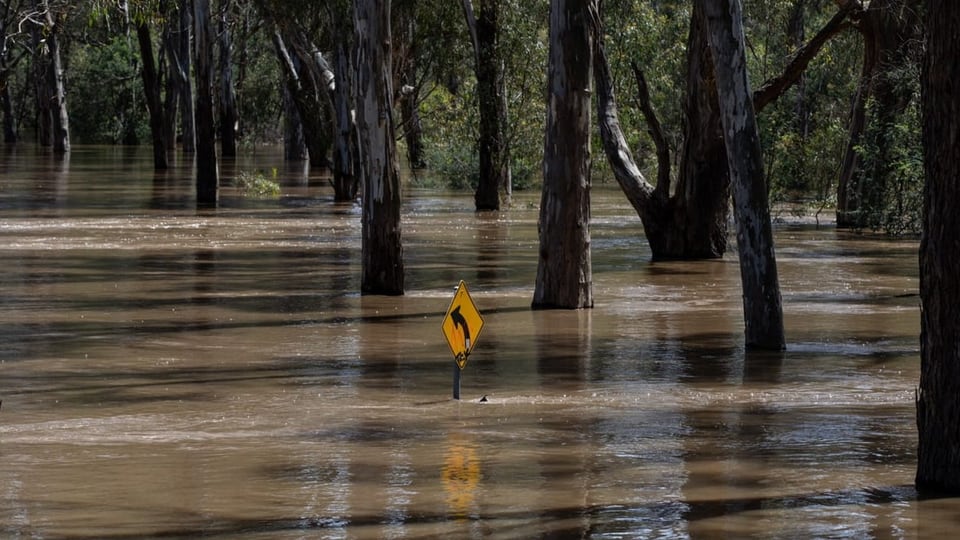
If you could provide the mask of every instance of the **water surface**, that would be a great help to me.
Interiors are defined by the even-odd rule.
[[[0,159],[0,378],[0,536],[31,538],[211,537],[216,538],[669,538],[909,538],[954,532],[960,505],[952,499],[920,500],[912,487],[916,448],[913,398],[919,374],[916,244],[798,224],[777,224],[776,237],[789,349],[782,354],[744,352],[737,256],[706,262],[651,262],[639,221],[613,186],[595,186],[592,224],[595,309],[578,311],[530,311],[536,267],[537,193],[519,193],[509,212],[476,215],[470,194],[406,189],[403,221],[408,293],[403,297],[359,296],[359,208],[334,204],[326,180],[265,151],[225,165],[220,209],[195,211],[188,162],[154,175],[148,151],[81,147],[63,162],[24,147]],[[460,279],[466,280],[486,324],[463,374],[461,401],[451,400],[453,360],[440,332],[441,319]],[[232,173],[276,168],[284,193],[277,199],[251,200],[229,187]]]

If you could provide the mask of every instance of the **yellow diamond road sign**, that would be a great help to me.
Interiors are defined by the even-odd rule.
[[[459,367],[463,369],[466,364],[467,359],[476,343],[484,323],[483,319],[469,294],[465,282],[461,280],[457,288],[452,301],[444,317],[442,324],[442,331],[454,356]]]

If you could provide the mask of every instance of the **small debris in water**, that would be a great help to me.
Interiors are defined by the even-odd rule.
[[[487,395],[485,395],[480,398],[479,402],[483,403],[488,402],[488,398]],[[2,403],[1,401],[0,403]]]

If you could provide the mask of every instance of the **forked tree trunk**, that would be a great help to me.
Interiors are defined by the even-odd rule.
[[[781,299],[763,166],[759,135],[746,68],[745,42],[742,23],[742,9],[740,0],[697,0],[704,11],[715,69],[721,119],[733,194],[743,298],[745,329],[745,343],[747,347],[779,350],[785,348]]]
[[[354,21],[356,53],[355,106],[359,133],[360,169],[360,181],[363,186],[362,218],[361,294],[379,294],[402,295],[404,285],[404,270],[401,240],[400,213],[401,200],[399,171],[394,135],[391,51],[390,0],[354,0]]]
[[[644,179],[635,163],[620,127],[609,68],[602,45],[599,41],[595,65],[600,131],[607,157],[618,183],[640,217],[654,259],[705,259],[722,257],[727,247],[727,230],[730,183],[725,146],[721,126],[714,70],[701,4],[694,3],[687,46],[686,93],[684,108],[684,135],[675,186],[671,186],[669,149],[656,135],[660,128],[649,101],[641,69],[635,65],[641,107],[658,149],[658,180],[655,188]],[[754,108],[759,111],[799,80],[806,67],[828,40],[840,31],[851,8],[844,7],[807,43],[797,51],[782,73],[766,82],[753,95]]]
[[[543,167],[543,182],[539,223],[539,255],[535,290],[532,304],[534,308],[589,308],[593,306],[590,237],[590,153],[592,74],[594,46],[599,24],[595,0],[552,0],[550,17],[550,47],[548,71],[547,114]]]
[[[960,117],[960,94],[955,83],[960,76],[960,4],[954,0],[926,0],[926,17],[927,45],[922,77],[922,101],[925,186],[923,231],[920,249],[921,340],[921,372],[917,398],[917,420],[919,436],[916,484],[919,489],[955,494],[960,493],[960,307],[960,244],[960,212],[956,211],[960,203],[960,133],[957,128]]]
[[[197,83],[196,102],[196,193],[198,206],[216,206],[218,199],[218,187],[219,181],[217,156],[215,140],[216,136],[214,120],[213,85],[213,39],[210,9],[210,0],[193,0],[194,8],[195,48],[195,67]]]

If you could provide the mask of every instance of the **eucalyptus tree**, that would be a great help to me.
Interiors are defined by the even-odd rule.
[[[401,201],[399,169],[394,132],[391,32],[391,0],[353,0],[353,22],[356,51],[354,56],[355,82],[353,95],[359,136],[360,167],[359,178],[363,187],[362,216],[361,293],[366,294],[402,295],[404,285],[404,269],[401,239],[400,212]]]
[[[17,141],[18,136],[11,92],[11,83],[16,69],[22,59],[26,57],[30,50],[25,44],[26,34],[22,30],[20,24],[27,0],[1,0],[0,5],[0,53],[0,106],[3,116],[2,120],[4,143],[12,143]]]
[[[198,206],[216,206],[218,199],[219,179],[214,112],[213,66],[214,38],[210,0],[193,0],[194,60],[197,88],[195,104],[196,124],[196,197]]]
[[[547,94],[547,118],[544,144],[543,177],[539,224],[539,254],[535,290],[532,304],[533,308],[593,308],[591,251],[590,246],[590,199],[591,177],[590,157],[592,76],[594,45],[597,38],[599,17],[596,0],[553,0],[551,4],[549,40],[550,45]]]
[[[866,224],[865,216],[882,203],[883,184],[891,173],[884,170],[891,150],[891,132],[897,119],[915,97],[915,90],[904,82],[904,73],[909,79],[914,76],[909,66],[917,63],[921,47],[922,29],[920,22],[921,0],[874,0],[866,4],[858,0],[836,0],[850,8],[854,25],[863,39],[863,57],[857,92],[851,108],[848,137],[837,186],[837,225],[843,227],[858,227]],[[878,131],[876,155],[872,167],[864,165],[863,152],[865,131],[872,125]]]
[[[651,98],[652,89],[641,65],[634,59],[631,66],[637,88],[637,102],[656,148],[657,162],[655,185],[647,181],[633,157],[633,152],[621,125],[609,60],[604,41],[599,40],[595,69],[599,123],[603,147],[615,178],[640,218],[654,259],[696,259],[721,257],[726,252],[730,184],[718,97],[715,86],[716,70],[701,6],[695,2],[690,17],[682,81],[683,93],[680,116],[683,126],[675,172],[670,171],[674,164],[672,137],[660,120]],[[752,97],[753,108],[762,110],[798,81],[806,68],[828,40],[841,31],[849,10],[841,8],[811,39],[795,51],[781,72],[763,82]]]
[[[503,32],[501,21],[501,0],[476,0],[479,16],[475,13],[473,0],[461,0],[474,52],[474,69],[477,81],[477,99],[479,115],[479,177],[475,197],[476,210],[500,210],[501,194],[508,199],[512,190],[511,171],[509,159],[506,83],[506,71],[501,36]]]
[[[34,66],[34,75],[37,117],[37,129],[38,141],[41,146],[49,146],[58,154],[70,152],[70,140],[69,119],[64,71],[61,49],[61,37],[64,25],[68,17],[69,5],[55,0],[34,0],[33,9],[26,17],[31,31]]]
[[[723,137],[726,149],[727,165],[732,184],[742,288],[745,326],[745,343],[748,348],[783,349],[785,345],[781,299],[759,135],[746,66],[746,49],[740,0],[697,0],[704,14],[716,78],[715,79]]]
[[[232,27],[237,3],[232,0],[220,0],[218,19],[219,67],[218,73],[220,82],[219,97],[219,127],[221,146],[221,154],[226,157],[234,157],[237,153],[238,121],[237,100],[234,76],[234,47]]]
[[[925,8],[926,50],[922,75],[922,94],[924,169],[925,179],[923,232],[920,248],[921,343],[921,374],[916,396],[916,414],[919,436],[916,484],[918,488],[936,493],[960,493],[960,390],[960,318],[957,307],[960,299],[960,249],[959,241],[960,217],[956,207],[960,202],[960,96],[955,83],[960,76],[960,4],[953,0],[927,0]]]

